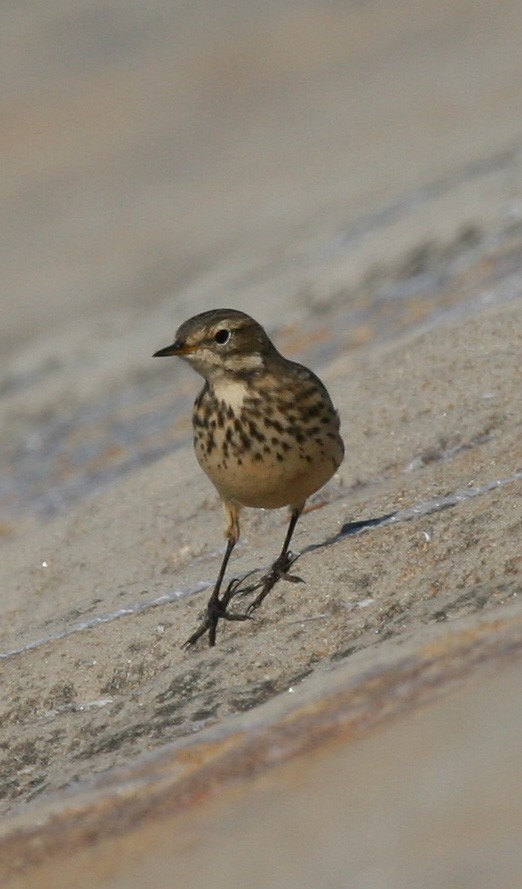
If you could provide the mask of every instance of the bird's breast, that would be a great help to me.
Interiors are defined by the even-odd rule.
[[[292,401],[270,398],[261,391],[253,393],[242,381],[222,381],[219,386],[204,389],[194,406],[194,447],[200,465],[223,496],[247,506],[271,508],[301,503],[331,477],[342,460],[343,446],[339,434],[338,418],[328,397],[322,390],[309,391],[309,396],[301,406]]]

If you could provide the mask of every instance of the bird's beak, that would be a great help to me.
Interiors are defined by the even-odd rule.
[[[154,353],[152,357],[180,356],[182,357],[195,351],[198,346],[192,345],[188,345],[182,342],[175,341],[174,343]]]

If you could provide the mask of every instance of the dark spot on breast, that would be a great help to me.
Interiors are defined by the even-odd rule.
[[[323,406],[321,402],[316,402],[316,403],[307,408],[303,411],[302,416],[304,420],[308,420],[318,416],[322,412]]]
[[[266,436],[262,433],[254,423],[248,421],[248,427],[250,435],[254,438],[259,442],[262,442],[266,440]]]
[[[263,460],[264,459],[262,454],[260,452],[256,452],[254,455],[254,460],[258,462]]]
[[[282,462],[284,458],[282,453],[278,452],[276,454],[277,461]]]
[[[277,432],[282,433],[284,429],[283,425],[277,420],[273,420],[265,417],[265,426],[273,429]]]
[[[260,408],[264,400],[257,396],[249,396],[244,399],[244,403],[245,407],[253,413],[259,413]]]

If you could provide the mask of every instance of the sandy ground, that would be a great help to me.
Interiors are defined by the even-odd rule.
[[[522,191],[520,13],[517,3],[398,4],[391,22],[378,2],[345,9],[315,2],[302,10],[275,5],[249,16],[223,4],[187,12],[157,2],[146,13],[129,3],[124,15],[90,4],[48,4],[37,21],[13,9],[4,25],[19,52],[1,56],[10,76],[4,107],[12,116],[4,134],[8,159],[1,186],[11,226],[1,248],[8,291],[2,329],[0,586],[3,592],[0,799],[2,810],[0,873],[34,875],[44,866],[51,886],[55,848],[13,858],[10,853],[25,831],[44,824],[47,803],[69,812],[78,786],[175,745],[240,723],[255,738],[257,715],[279,700],[283,714],[297,688],[302,699],[348,667],[350,680],[373,668],[384,675],[395,651],[413,659],[427,639],[474,632],[475,622],[520,618],[522,494],[520,355],[522,351]],[[340,410],[348,455],[337,476],[312,500],[295,536],[301,585],[279,584],[253,621],[223,626],[215,649],[181,650],[206,601],[223,549],[221,508],[217,496],[196,466],[190,443],[189,407],[200,383],[187,367],[149,359],[190,313],[226,303],[250,312],[266,323],[282,351],[319,371]],[[247,512],[231,572],[264,571],[280,548],[287,520],[283,513]],[[355,887],[407,886],[413,865],[398,884],[377,869]],[[93,885],[134,887],[132,873],[93,875]],[[383,760],[374,734],[367,741],[365,776]],[[457,852],[444,879],[423,885],[462,885]],[[520,691],[520,672],[507,666],[506,695]],[[444,768],[459,768],[461,754],[448,742]],[[440,699],[456,675],[441,670],[436,682]],[[158,818],[150,785],[144,784],[148,818]],[[440,724],[457,727],[459,707],[449,708]],[[419,729],[419,748],[434,732],[429,719]],[[366,706],[386,713],[386,700],[369,695]],[[470,666],[458,680],[479,688]],[[499,693],[487,684],[482,711]],[[477,851],[483,826],[475,807]],[[93,819],[90,842],[103,835]],[[376,844],[384,821],[375,817]]]

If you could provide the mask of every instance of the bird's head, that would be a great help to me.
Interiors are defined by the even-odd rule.
[[[197,372],[210,381],[226,376],[244,377],[262,372],[265,367],[265,358],[278,353],[261,325],[245,313],[231,309],[216,309],[199,314],[184,322],[177,331],[174,342],[170,345],[156,352],[153,357],[178,356],[187,360]]]

